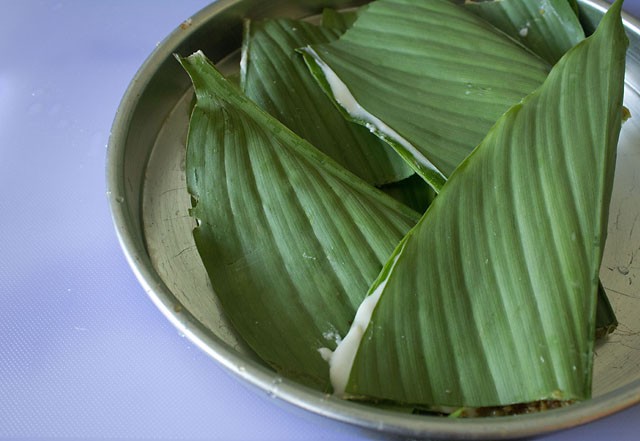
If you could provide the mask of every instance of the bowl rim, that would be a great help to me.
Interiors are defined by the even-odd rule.
[[[107,147],[106,170],[106,185],[111,215],[118,240],[130,267],[149,298],[178,331],[233,375],[252,388],[268,393],[277,403],[296,408],[348,425],[390,434],[408,436],[427,436],[442,439],[460,439],[471,435],[475,439],[509,439],[541,435],[578,426],[604,417],[640,403],[640,380],[581,403],[547,412],[506,417],[451,419],[433,416],[404,414],[366,406],[336,398],[283,378],[263,365],[251,360],[234,350],[209,330],[186,309],[180,303],[153,268],[143,240],[132,233],[140,219],[134,219],[122,196],[127,191],[124,177],[125,151],[130,123],[145,89],[164,61],[173,54],[180,43],[195,32],[214,16],[245,0],[217,0],[200,10],[160,42],[143,63],[128,86],[115,115]],[[624,28],[640,37],[640,21],[623,11]],[[583,4],[603,13],[611,5],[603,0],[578,0]]]

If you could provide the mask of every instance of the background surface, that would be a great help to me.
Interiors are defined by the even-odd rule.
[[[125,261],[113,228],[105,194],[105,150],[113,117],[130,79],[157,44],[178,25],[207,4],[207,0],[68,1],[0,0],[0,251],[0,438],[121,439],[310,440],[365,440],[365,436],[325,421],[287,411],[265,395],[248,390],[175,330],[149,300]],[[549,441],[637,440],[640,427],[640,405],[603,420],[542,439]],[[635,16],[640,16],[640,0],[627,0],[625,9]]]

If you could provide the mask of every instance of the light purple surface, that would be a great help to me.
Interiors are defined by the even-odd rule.
[[[184,20],[210,2],[206,0],[66,1],[5,0],[0,3],[0,296],[0,438],[60,438],[95,439],[99,438],[252,440],[363,440],[369,438],[337,425],[283,409],[267,396],[247,389],[192,344],[180,336],[146,296],[126,262],[115,236],[105,194],[105,148],[114,114],[130,79],[157,44]],[[640,405],[598,422],[543,438],[548,441],[639,440]],[[640,17],[640,0],[627,0],[625,10]]]

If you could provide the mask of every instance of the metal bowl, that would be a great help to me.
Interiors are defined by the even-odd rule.
[[[355,7],[363,1],[314,0],[298,1],[219,0],[198,13],[175,30],[149,57],[130,84],[116,115],[108,148],[107,179],[112,215],[121,244],[133,270],[148,294],[165,316],[186,336],[214,359],[248,384],[298,408],[357,427],[392,435],[446,439],[504,439],[538,435],[592,421],[640,402],[640,293],[636,286],[640,265],[634,259],[640,248],[640,176],[640,120],[632,118],[624,124],[621,136],[609,231],[601,274],[620,323],[618,330],[596,348],[593,399],[564,408],[536,414],[509,417],[454,419],[397,413],[337,399],[280,377],[254,357],[229,326],[218,304],[194,245],[191,232],[195,224],[187,213],[190,203],[186,189],[184,169],[185,141],[192,94],[189,79],[173,57],[173,53],[188,55],[200,49],[223,68],[232,69],[237,61],[243,17],[311,17],[325,7]],[[640,32],[637,20],[625,15],[625,24],[630,40],[624,102],[633,115],[640,115]],[[600,1],[580,1],[586,26],[594,26],[608,5]]]

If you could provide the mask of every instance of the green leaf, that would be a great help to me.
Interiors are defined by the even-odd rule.
[[[197,100],[189,126],[186,168],[188,189],[195,203],[191,213],[197,220],[194,238],[213,287],[234,327],[260,357],[283,374],[308,385],[322,389],[328,388],[328,367],[318,349],[323,347],[334,348],[336,336],[346,333],[356,308],[397,243],[418,219],[419,215],[353,175],[263,111],[226,81],[201,52],[179,60],[192,79]]]
[[[570,6],[578,18],[580,15],[579,5],[577,0],[567,0]]]
[[[338,392],[342,373],[348,396],[363,396],[431,406],[478,407],[544,400],[581,400],[590,397],[598,280],[621,121],[626,47],[628,43],[621,21],[621,0],[609,9],[595,34],[568,52],[553,69],[544,85],[502,116],[483,141],[457,169],[415,228],[404,238],[373,285],[354,322],[366,326],[363,336],[355,326],[330,359],[332,380]],[[355,354],[346,350],[349,346],[358,348],[350,371],[349,358]]]
[[[317,85],[296,49],[307,44],[325,43],[337,39],[342,30],[331,27],[316,26],[307,22],[284,19],[274,19],[263,21],[246,21],[241,64],[241,86],[247,96],[293,131],[367,182],[376,185],[399,181],[413,174],[411,168],[383,142],[365,128],[344,119],[341,113]]]
[[[496,0],[484,2],[465,2],[465,8],[483,18],[515,39],[552,64],[556,63],[562,56],[567,51],[585,38],[584,32],[575,11],[569,1],[565,0]]]
[[[384,185],[380,189],[394,198],[417,212],[424,213],[436,195],[435,191],[420,177],[416,173],[411,176],[401,181]]]
[[[540,55],[547,55],[550,61],[555,63],[559,57],[576,44],[584,39],[584,33],[575,13],[567,0],[500,0],[465,4],[465,7],[487,20],[504,32],[523,39],[519,34],[521,28],[519,24],[528,25],[528,34],[525,42],[532,50]],[[407,184],[412,180],[398,184],[386,187],[393,196],[421,212],[428,204],[426,199],[416,200]],[[424,107],[416,107],[415,113],[409,113],[409,106],[398,106],[398,113],[397,118],[406,118],[405,124],[414,125],[417,120],[423,122],[427,118],[436,118],[439,114],[437,110],[427,115],[420,114]],[[479,100],[468,114],[463,114],[456,120],[461,126],[466,128],[469,120],[478,120],[477,115],[492,114],[493,108],[489,106],[484,106]],[[602,312],[599,317],[599,328],[606,329],[616,325],[615,315],[610,307],[605,295],[599,308]],[[511,80],[490,73],[485,79],[484,89],[491,90],[497,90],[502,84],[511,84]],[[469,143],[467,147],[469,152],[479,142],[499,115],[496,111],[493,119],[480,126],[476,135],[476,143]],[[323,17],[323,23],[337,23],[335,27],[340,28],[339,20],[342,15],[332,10],[326,10]],[[426,10],[417,7],[407,11],[400,17],[395,25],[399,30],[405,26],[399,21],[407,15],[417,14]],[[426,53],[420,55],[426,57],[435,57],[443,55],[436,48],[426,47]],[[459,60],[458,70],[472,69],[468,64],[472,62],[469,57]],[[430,143],[430,136],[441,129],[437,120],[430,122],[435,125],[435,132],[427,134],[426,138],[417,142]],[[431,94],[442,92],[434,89],[428,78],[422,79],[426,87]],[[368,79],[369,65],[362,70],[364,78],[357,79],[359,86],[362,79]],[[407,88],[406,95],[402,99],[412,99],[416,92]],[[382,119],[381,124],[388,122],[383,115],[374,112],[373,117]],[[356,18],[352,17],[347,24],[343,24],[342,29],[347,30]],[[358,24],[362,26],[374,27],[376,18],[370,18],[371,24]],[[517,100],[502,103],[504,111]],[[385,40],[385,48],[391,52],[391,43]],[[440,186],[444,183],[445,179],[436,176],[437,181]],[[325,72],[316,70],[318,76],[321,81]],[[527,90],[523,90],[522,96],[534,89],[532,85]],[[381,108],[386,109],[390,107],[386,103],[382,103]],[[391,16],[400,11],[394,10],[387,13]],[[311,61],[311,68],[317,68],[315,61]],[[373,10],[380,16],[384,16],[384,12]],[[397,41],[395,43],[404,46],[406,42]],[[484,62],[482,53],[479,59],[480,64]],[[414,16],[414,20],[422,20],[425,18]],[[448,101],[446,95],[442,97],[446,105]],[[330,92],[331,87],[325,83],[325,88]],[[447,5],[445,11],[456,7]],[[505,74],[509,75],[509,68],[507,64]],[[416,55],[412,53],[412,62],[417,63],[414,59]],[[458,160],[463,160],[463,155],[457,155]],[[384,65],[384,71],[389,70],[389,66]],[[410,162],[415,158],[405,156]],[[345,58],[348,63],[354,57]],[[375,90],[371,95],[377,95],[379,91]],[[374,69],[381,70],[377,63]],[[358,35],[350,37],[356,41]],[[369,48],[375,55],[377,50]],[[540,76],[538,81],[542,82],[544,77]],[[423,129],[432,130],[427,125]],[[404,195],[400,190],[409,192]],[[393,29],[389,25],[384,29]],[[457,136],[457,132],[453,132],[452,136]],[[359,30],[363,35],[366,30]],[[465,89],[465,94],[472,94]],[[358,15],[362,15],[363,7]],[[427,72],[423,73],[427,76],[431,74]],[[385,72],[380,70],[380,76]],[[353,118],[353,113],[347,117]],[[455,66],[450,70],[456,70]],[[439,6],[435,4],[430,7]],[[420,148],[421,144],[415,146]],[[454,167],[459,164],[455,162]],[[346,85],[351,87],[351,83]]]
[[[318,82],[351,119],[364,125],[391,144],[414,169],[438,191],[448,176],[482,139],[500,115],[542,83],[548,72],[547,64],[485,21],[465,9],[446,0],[419,2],[408,0],[379,0],[368,5],[353,25],[338,41],[302,48],[305,59]]]
[[[346,11],[339,11],[329,8],[324,8],[322,15],[322,26],[333,28],[337,30],[342,34],[354,23],[358,16],[358,10]],[[366,7],[362,7],[360,10],[364,9]]]
[[[562,55],[585,38],[584,31],[578,19],[578,7],[577,2],[564,0],[491,0],[489,1],[467,1],[464,5],[467,9],[486,20],[521,43],[552,64],[556,63]],[[600,285],[599,290],[596,322],[597,326],[596,337],[601,338],[614,331],[618,324],[617,319],[603,287]]]

